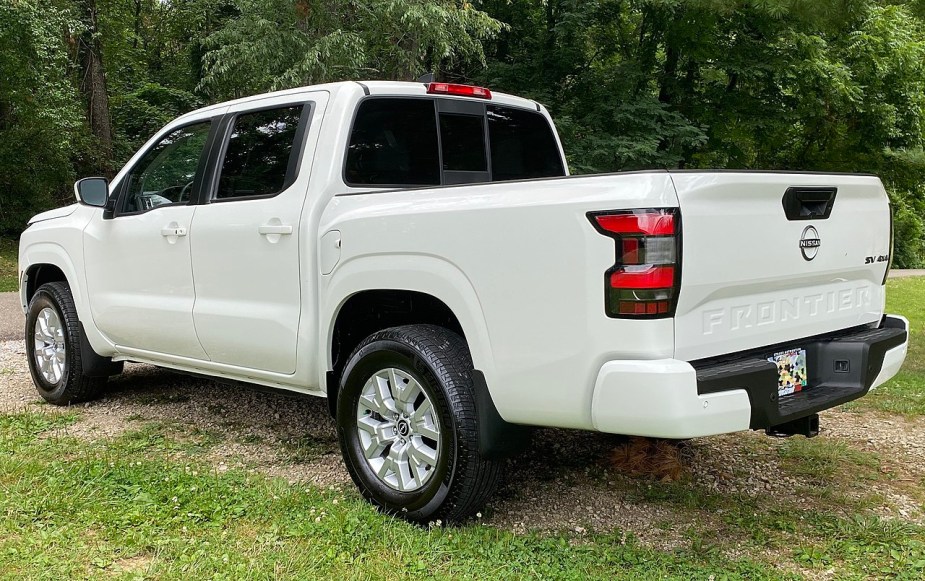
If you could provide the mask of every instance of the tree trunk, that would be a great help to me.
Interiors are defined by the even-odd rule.
[[[86,102],[88,120],[92,134],[96,137],[100,150],[100,168],[105,173],[109,172],[111,163],[113,140],[108,98],[102,55],[102,47],[99,39],[96,0],[80,0],[81,17],[87,29],[80,36],[78,49],[82,71],[81,90]]]
[[[133,32],[132,48],[137,49],[141,30],[142,0],[134,0],[134,9]]]

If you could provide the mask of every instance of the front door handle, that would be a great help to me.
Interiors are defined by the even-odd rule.
[[[291,235],[293,231],[292,225],[276,224],[265,224],[258,227],[259,234],[264,235]]]
[[[187,229],[183,227],[175,226],[167,226],[161,229],[161,235],[167,237],[172,237],[170,236],[178,237],[187,235]]]

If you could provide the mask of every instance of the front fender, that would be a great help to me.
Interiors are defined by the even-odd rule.
[[[86,284],[83,276],[80,276],[78,268],[65,248],[56,242],[42,241],[31,243],[25,242],[21,245],[19,255],[19,264],[23,272],[36,265],[52,265],[61,270],[67,280],[77,311],[78,316],[83,326],[85,337],[95,353],[102,355],[112,355],[114,351],[114,346],[98,332],[92,318]],[[27,290],[24,280],[20,283],[20,297],[24,310],[28,309]]]

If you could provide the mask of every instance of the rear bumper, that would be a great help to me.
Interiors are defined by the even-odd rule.
[[[896,374],[905,359],[908,342],[908,320],[898,316],[885,316],[877,329],[868,328],[811,338],[718,359],[688,362],[671,359],[644,361],[612,361],[603,365],[595,383],[591,412],[594,429],[605,432],[665,438],[687,438],[771,427],[804,417],[861,397]],[[774,353],[796,347],[806,349],[810,366],[809,389],[779,399],[777,366],[766,359]]]

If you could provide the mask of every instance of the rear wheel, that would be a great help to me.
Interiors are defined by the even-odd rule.
[[[107,377],[89,377],[85,375],[81,356],[79,323],[74,302],[67,284],[62,282],[53,282],[42,285],[35,293],[30,303],[26,321],[26,345],[31,375],[38,392],[44,400],[56,405],[66,405],[91,399],[98,395],[107,381]]]
[[[478,449],[478,422],[471,378],[472,365],[467,346],[459,336],[443,328],[429,325],[407,325],[374,333],[360,344],[351,356],[343,373],[337,407],[339,439],[347,468],[364,497],[385,512],[419,523],[437,520],[456,521],[468,517],[481,508],[496,488],[501,474],[502,462],[481,459]]]

